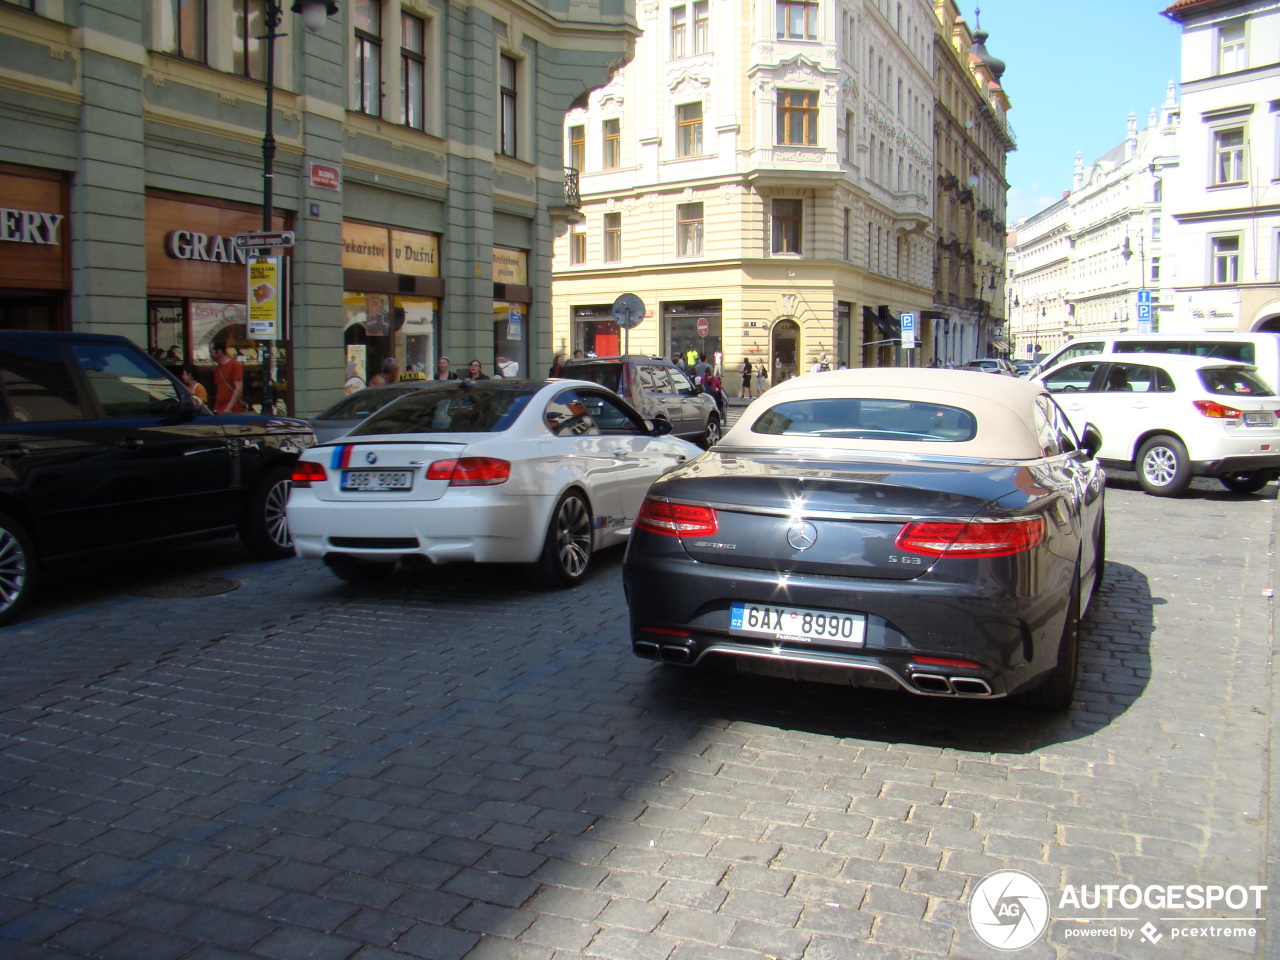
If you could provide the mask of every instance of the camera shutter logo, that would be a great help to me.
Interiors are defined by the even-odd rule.
[[[996,872],[986,877],[976,885],[970,898],[969,911],[970,921],[974,931],[983,942],[997,949],[1011,951],[1022,949],[1038,940],[1046,930],[1049,918],[1049,900],[1043,888],[1033,877],[1019,871],[1006,870]]]

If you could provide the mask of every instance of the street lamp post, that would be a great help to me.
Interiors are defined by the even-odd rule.
[[[262,232],[271,233],[273,225],[275,141],[273,131],[275,59],[275,40],[286,35],[278,31],[283,19],[282,0],[267,0],[264,11],[266,51],[266,75],[265,126],[262,144],[263,172]],[[323,27],[327,18],[338,14],[337,0],[294,0],[290,8],[292,12],[299,13],[307,30],[314,33]],[[273,411],[273,340],[264,340],[263,355],[263,384],[262,413]]]

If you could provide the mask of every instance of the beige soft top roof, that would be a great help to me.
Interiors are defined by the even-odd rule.
[[[1033,418],[1034,398],[1048,393],[1042,384],[1002,375],[971,371],[924,368],[866,368],[807,374],[778,384],[752,403],[722,441],[726,445],[760,448],[822,448],[836,450],[861,450],[919,455],[939,455],[991,459],[1028,460],[1044,456]],[[752,426],[766,410],[785,402],[829,397],[925,401],[969,410],[977,419],[977,432],[969,441],[920,441],[850,440],[816,436],[792,435],[781,436],[752,433]]]

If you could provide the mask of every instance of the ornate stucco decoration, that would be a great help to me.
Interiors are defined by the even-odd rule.
[[[711,85],[711,77],[709,72],[696,73],[682,64],[678,71],[668,76],[667,85],[670,92],[674,95],[680,96],[700,94]]]

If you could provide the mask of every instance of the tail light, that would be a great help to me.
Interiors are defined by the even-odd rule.
[[[511,463],[502,459],[480,457],[437,460],[429,466],[426,472],[426,480],[447,480],[450,486],[481,486],[502,484],[510,478]]]
[[[686,537],[712,535],[718,531],[718,520],[715,512],[711,507],[671,503],[667,501],[646,497],[642,503],[635,522],[637,528],[650,532],[669,536]]]
[[[898,549],[930,556],[1002,557],[1027,552],[1045,540],[1045,523],[1042,517],[1020,519],[958,522],[917,521],[906,524],[894,542]]]
[[[1202,415],[1210,418],[1225,419],[1239,419],[1242,415],[1240,410],[1226,406],[1214,401],[1197,400],[1192,402]]]
[[[981,669],[981,664],[967,660],[954,658],[915,655],[911,657],[912,663],[924,666],[947,667],[966,669]]]
[[[621,364],[618,395],[629,401],[632,401],[632,387],[630,374],[627,363]]]
[[[309,487],[314,483],[324,483],[327,479],[327,474],[322,465],[309,461],[299,460],[294,463],[291,478],[291,484],[296,487]]]

